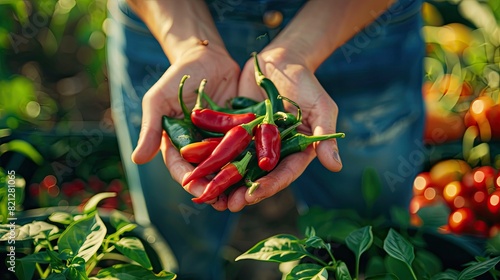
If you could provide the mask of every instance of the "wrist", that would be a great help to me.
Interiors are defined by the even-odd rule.
[[[131,7],[141,18],[146,24],[155,38],[158,40],[170,62],[173,63],[190,50],[202,47],[208,47],[219,52],[227,52],[210,13],[204,1],[200,0],[180,1],[148,0],[149,1],[137,0],[128,0]]]

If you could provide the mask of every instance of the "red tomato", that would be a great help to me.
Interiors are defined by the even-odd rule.
[[[470,206],[476,214],[477,215],[485,218],[489,218],[490,217],[488,207],[488,200],[489,196],[487,192],[483,190],[479,190],[470,196]]]
[[[424,191],[429,187],[432,186],[432,180],[430,176],[429,172],[420,172],[422,173],[418,174],[414,180],[413,185],[413,192],[415,196],[422,195],[423,195]]]
[[[500,172],[497,172],[497,173],[494,184],[495,185],[495,189],[500,189]]]
[[[487,205],[488,209],[493,220],[497,222],[500,222],[500,190],[495,190],[494,192],[490,194],[488,198]]]
[[[463,196],[464,194],[464,189],[460,181],[453,181],[449,183],[448,183],[443,190],[443,196],[444,200],[448,203],[453,203],[454,199],[458,196]]]
[[[472,210],[468,208],[461,208],[452,212],[449,216],[448,222],[449,230],[454,233],[459,234],[472,232],[474,228],[475,216]]]
[[[481,220],[475,220],[473,226],[473,234],[477,235],[481,237],[488,237],[489,235],[489,227],[487,223],[485,221]]]
[[[417,195],[419,196],[415,196],[411,199],[409,208],[410,214],[417,214],[419,210],[426,206],[431,204],[432,202],[424,197],[423,195]]]
[[[471,103],[469,109],[469,111],[474,120],[479,123],[484,121],[488,119],[486,119],[486,114],[487,110],[495,104],[493,100],[493,99],[488,96],[484,95],[485,96],[480,96],[474,99]]]
[[[490,125],[491,129],[491,137],[494,139],[500,139],[500,104],[496,104],[487,109],[486,114],[486,118]]]
[[[462,179],[463,175],[470,171],[471,167],[465,161],[457,159],[447,159],[449,160],[444,160],[437,163],[433,165],[429,172],[432,180],[434,184],[437,188],[442,190],[447,184],[453,181],[457,181]]]
[[[489,166],[483,166],[474,168],[471,172],[465,174],[462,178],[462,182],[465,189],[472,190],[476,191],[477,190],[492,192],[495,188],[495,180],[497,175],[497,171],[493,167]]]

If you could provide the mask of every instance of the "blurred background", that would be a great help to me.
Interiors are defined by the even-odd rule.
[[[117,192],[118,196],[105,201],[102,207],[118,209],[133,214],[130,198],[111,119],[105,52],[108,23],[106,19],[106,0],[0,0],[0,176],[8,170],[16,170],[19,210],[55,206],[78,206],[95,193],[106,191]],[[422,92],[426,100],[427,116],[426,142],[432,148],[427,159],[427,168],[444,159],[461,158],[472,166],[487,165],[499,169],[498,142],[500,135],[500,0],[427,1],[422,8],[425,26],[422,30],[427,46],[427,56],[425,60],[425,81]],[[232,263],[235,257],[259,240],[277,233],[296,233],[296,213],[292,196],[285,190],[274,199],[249,208],[243,215],[238,228],[231,242],[224,251],[229,264],[227,272],[235,277],[249,273],[245,265]],[[259,263],[261,275],[276,275],[276,266]],[[5,211],[0,209],[0,219],[5,219]]]

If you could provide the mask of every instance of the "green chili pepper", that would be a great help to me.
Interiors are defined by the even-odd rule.
[[[259,102],[253,99],[246,97],[242,96],[238,96],[238,97],[231,98],[228,102],[229,108],[233,109],[234,110],[239,109],[243,109],[254,105],[258,103],[260,103]]]
[[[257,52],[252,53],[254,60],[255,78],[258,85],[263,88],[266,93],[272,104],[273,112],[285,111],[284,106],[282,100],[278,98],[279,93],[274,83],[263,74],[260,68],[260,66],[258,61]]]
[[[345,137],[345,133],[340,133],[328,134],[316,136],[309,136],[301,133],[297,133],[292,136],[282,141],[281,149],[280,154],[282,159],[292,154],[303,151],[310,145],[318,141],[322,141],[334,138],[341,138]],[[268,172],[263,170],[258,167],[258,161],[252,159],[248,165],[248,171],[245,177],[245,184],[250,188],[249,192],[252,193],[259,187],[259,183],[253,182],[256,180],[264,176],[270,172]]]
[[[182,95],[183,87],[185,82],[189,77],[189,75],[185,75],[181,80],[178,91],[178,99],[184,114],[184,118],[180,119],[172,118],[167,116],[163,116],[162,121],[162,128],[166,131],[174,146],[179,149],[191,143],[198,142],[202,140],[202,136],[196,127],[191,122],[189,113],[185,104],[182,100]],[[186,118],[186,112],[188,113]]]

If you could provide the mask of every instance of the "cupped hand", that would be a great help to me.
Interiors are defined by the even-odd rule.
[[[265,50],[258,55],[260,67],[265,76],[274,82],[280,94],[298,103],[301,108],[303,116],[302,125],[297,129],[302,133],[310,135],[319,135],[335,133],[338,110],[337,105],[319,83],[314,74],[299,57],[282,49]],[[242,210],[246,205],[254,204],[277,193],[291,184],[306,168],[309,163],[317,156],[321,163],[332,172],[338,171],[343,167],[340,159],[336,139],[315,143],[302,152],[291,155],[282,160],[272,172],[256,181],[261,185],[256,191],[250,194],[247,188],[243,186],[234,190],[228,197],[228,209],[234,212]],[[257,85],[255,80],[253,60],[249,60],[241,72],[238,94],[260,100],[266,98],[265,94]],[[284,100],[285,110],[295,112],[297,108]]]
[[[132,155],[133,163],[143,164],[151,160],[161,148],[165,163],[174,180],[181,182],[184,175],[195,168],[189,163],[184,161],[177,150],[163,132],[161,122],[163,114],[172,117],[182,118],[183,114],[178,101],[178,89],[180,81],[185,74],[191,77],[186,80],[183,90],[183,99],[189,108],[193,108],[196,98],[195,92],[203,78],[208,80],[205,90],[215,102],[222,104],[227,100],[236,95],[240,70],[238,65],[230,56],[225,49],[216,46],[199,44],[200,45],[186,51],[179,57],[174,62],[162,76],[150,89],[145,95],[142,102],[142,121],[138,144]],[[183,187],[194,196],[200,196],[204,188],[204,182],[194,182]],[[213,206],[217,209],[219,205],[225,206],[223,197]]]

